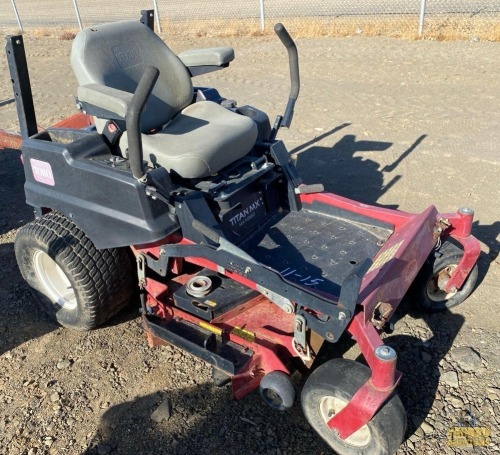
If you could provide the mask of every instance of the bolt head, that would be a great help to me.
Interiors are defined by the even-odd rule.
[[[284,311],[288,314],[294,313],[293,312],[293,307],[291,305],[287,305],[284,307]]]
[[[467,215],[472,215],[474,214],[474,210],[472,208],[466,207],[462,207],[458,209],[458,213],[460,214]]]
[[[374,352],[377,358],[381,360],[385,360],[387,361],[396,359],[397,355],[394,349],[389,346],[385,345],[381,345],[376,348]]]
[[[344,312],[340,312],[338,316],[338,319],[341,320],[345,320],[347,316],[346,315]]]

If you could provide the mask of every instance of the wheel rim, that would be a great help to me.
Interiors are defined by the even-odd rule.
[[[58,305],[62,308],[68,310],[74,310],[77,306],[77,302],[74,290],[69,280],[63,271],[49,255],[42,251],[37,251],[34,256],[34,265],[37,276],[44,289],[47,296],[51,299],[53,303]]]
[[[275,409],[280,409],[283,405],[283,401],[280,396],[277,392],[273,390],[268,388],[263,390],[262,395],[266,403],[270,406]]]
[[[451,275],[456,268],[458,264],[451,264],[442,268],[434,274],[427,284],[426,291],[428,296],[431,301],[436,302],[442,302],[447,300],[457,293],[455,292],[446,292],[441,288],[445,286]]]
[[[320,400],[319,407],[321,416],[326,424],[332,417],[343,409],[347,405],[347,401],[344,400],[337,397],[329,396],[325,396]],[[359,447],[367,446],[371,439],[371,433],[369,428],[365,423],[361,428],[344,440],[341,441],[352,446]]]

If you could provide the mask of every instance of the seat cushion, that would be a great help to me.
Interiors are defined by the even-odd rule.
[[[178,115],[161,131],[155,134],[148,135],[142,134],[144,159],[148,161],[151,166],[161,166],[180,175],[184,178],[202,178],[216,173],[221,169],[246,155],[252,148],[257,138],[257,126],[251,118],[235,113],[211,101],[201,101],[187,107]],[[123,152],[127,146],[127,138],[125,133],[120,142],[120,147]]]

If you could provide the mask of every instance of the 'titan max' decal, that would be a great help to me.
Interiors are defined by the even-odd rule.
[[[231,218],[229,220],[232,226],[241,226],[254,217],[257,210],[262,207],[264,203],[262,197],[260,197],[243,209]]]

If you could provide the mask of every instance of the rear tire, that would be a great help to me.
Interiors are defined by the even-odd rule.
[[[15,239],[15,254],[21,274],[28,284],[34,296],[51,318],[63,326],[79,330],[88,330],[96,328],[115,314],[128,303],[133,292],[134,286],[131,261],[125,249],[113,249],[97,250],[89,238],[74,224],[63,215],[56,212],[52,212],[20,228]]]
[[[397,451],[403,441],[406,428],[406,412],[397,394],[393,393],[368,423],[344,440],[340,439],[335,431],[330,429],[327,425],[327,421],[347,404],[357,391],[370,377],[371,373],[369,368],[355,361],[344,359],[335,359],[327,362],[316,369],[306,381],[301,396],[302,405],[305,416],[314,429],[335,452],[341,455],[392,455]]]
[[[467,299],[474,289],[478,278],[478,268],[476,264],[471,271],[459,291],[447,293],[439,289],[438,282],[439,276],[445,274],[451,274],[460,261],[463,255],[463,250],[449,241],[444,241],[441,247],[430,255],[417,276],[413,285],[413,299],[418,307],[424,311],[432,313],[444,311],[458,305]]]

